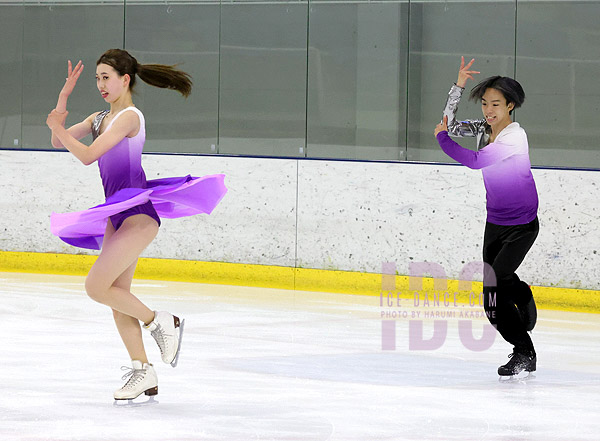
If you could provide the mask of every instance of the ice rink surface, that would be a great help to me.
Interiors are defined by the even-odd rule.
[[[187,319],[179,366],[174,369],[160,361],[159,351],[148,332],[144,334],[148,355],[156,368],[159,380],[158,405],[127,408],[113,407],[112,392],[123,385],[121,366],[131,364],[115,328],[109,309],[86,298],[82,277],[0,273],[1,354],[0,359],[0,441],[64,441],[311,440],[503,440],[507,441],[600,440],[600,315],[541,310],[533,338],[538,355],[536,378],[527,382],[499,383],[496,369],[512,350],[498,335],[491,347],[478,353],[465,348],[459,337],[456,319],[447,319],[448,331],[443,345],[438,350],[409,350],[408,319],[399,318],[396,323],[396,350],[382,350],[382,308],[379,297],[325,294],[268,289],[134,280],[133,291],[152,309],[167,310]],[[433,332],[432,320],[424,320],[424,336]],[[473,319],[474,337],[486,321]]]

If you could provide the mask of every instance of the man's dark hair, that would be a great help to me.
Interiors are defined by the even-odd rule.
[[[513,110],[520,107],[523,103],[525,99],[525,94],[521,85],[515,80],[509,77],[493,76],[483,80],[472,89],[470,93],[469,99],[475,101],[480,101],[488,88],[492,88],[497,90],[503,94],[507,104],[513,103]]]

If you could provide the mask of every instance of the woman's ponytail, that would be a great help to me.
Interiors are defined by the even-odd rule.
[[[110,49],[103,54],[99,59],[96,64],[106,64],[112,66],[122,77],[127,73],[130,77],[130,89],[133,89],[136,81],[136,74],[141,80],[150,85],[161,88],[165,88],[178,91],[186,98],[190,95],[193,83],[190,75],[187,73],[178,69],[174,66],[159,64],[141,64],[132,56],[127,51],[119,49]]]
[[[184,97],[188,97],[191,94],[192,84],[191,76],[187,73],[178,69],[174,66],[158,64],[137,64],[136,68],[136,72],[142,81],[155,87],[171,89],[180,92]]]

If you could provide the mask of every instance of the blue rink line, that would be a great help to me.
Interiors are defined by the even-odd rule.
[[[166,156],[190,156],[224,158],[243,158],[266,159],[313,161],[349,162],[368,163],[402,164],[415,165],[452,166],[464,167],[463,165],[455,162],[433,162],[419,161],[397,160],[373,160],[346,158],[308,157],[286,156],[260,155],[232,154],[211,153],[171,152],[144,152],[143,155]],[[591,168],[583,167],[549,166],[537,165],[532,165],[531,169],[548,170],[575,171],[581,171],[600,172],[600,168],[592,167]],[[41,149],[27,148],[0,147],[0,151],[16,151],[39,152],[52,152],[69,153],[68,151],[60,149],[51,149],[45,148]]]

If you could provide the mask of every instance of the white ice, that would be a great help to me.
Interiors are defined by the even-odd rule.
[[[120,366],[130,363],[115,328],[109,309],[88,299],[84,292],[82,277],[0,273],[0,441],[19,441],[284,440],[504,440],[509,441],[600,440],[600,315],[539,310],[539,322],[532,335],[538,354],[537,378],[526,383],[499,383],[496,368],[507,361],[511,348],[498,336],[490,348],[476,353],[465,348],[459,338],[455,320],[450,319],[446,342],[437,350],[423,351],[408,350],[408,319],[398,319],[396,326],[396,350],[381,350],[381,299],[375,297],[210,285],[134,280],[133,290],[150,308],[172,311],[187,320],[179,366],[174,369],[162,363],[155,342],[145,333],[146,348],[159,376],[159,405],[133,408],[114,408],[111,393],[122,385]],[[425,322],[425,334],[433,332],[432,321]],[[474,333],[484,324],[484,320],[474,320]]]

